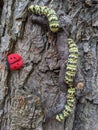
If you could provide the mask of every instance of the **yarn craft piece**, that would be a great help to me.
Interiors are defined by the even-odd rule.
[[[52,9],[45,6],[34,5],[30,5],[32,6],[29,6],[28,10],[30,11],[34,14],[39,15],[43,15],[47,17],[48,18],[50,30],[55,33],[56,32],[59,30],[59,23],[57,15],[55,11],[55,10]]]
[[[16,53],[12,53],[14,54],[9,54],[7,57],[7,65],[10,70],[19,70],[23,65],[23,61],[22,57],[18,54]]]
[[[73,83],[76,73],[77,68],[78,56],[78,48],[74,41],[72,39],[68,39],[69,53],[68,59],[66,67],[65,79],[65,83],[67,84],[69,88],[68,89],[67,96],[67,100],[65,106],[63,110],[60,114],[56,115],[56,119],[59,121],[62,121],[63,120],[70,115],[70,114],[73,110],[73,108],[75,104],[75,87],[72,86],[74,86]]]

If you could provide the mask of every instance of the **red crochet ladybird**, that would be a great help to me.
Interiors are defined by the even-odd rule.
[[[13,54],[9,54],[7,57],[7,64],[8,68],[12,70],[16,70],[20,69],[23,65],[23,61],[21,56],[19,54],[15,53]]]

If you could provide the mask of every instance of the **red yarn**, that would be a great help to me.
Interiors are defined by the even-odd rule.
[[[9,69],[13,70],[17,70],[21,68],[23,65],[23,60],[21,56],[19,54],[15,53],[13,54],[9,54],[7,57],[7,64],[9,68]]]

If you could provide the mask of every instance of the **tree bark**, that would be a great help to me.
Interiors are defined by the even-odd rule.
[[[98,4],[97,0],[72,0],[61,1],[55,0],[52,1],[48,0],[35,0],[31,1],[27,0],[1,0],[0,3],[0,57],[1,61],[0,66],[0,130],[98,130],[98,117],[97,113],[98,103],[98,93],[97,95],[98,87],[98,23]],[[54,116],[62,110],[65,104],[66,100],[66,93],[68,86],[64,82],[64,76],[66,69],[66,63],[68,56],[68,46],[66,40],[68,37],[72,37],[77,44],[79,49],[79,58],[77,72],[75,80],[75,85],[77,89],[76,96],[76,105],[73,113],[66,119],[62,122],[57,122]],[[60,31],[56,34],[50,33],[49,28],[48,30],[47,25],[45,22],[41,25],[34,21],[33,17],[28,11],[28,6],[32,4],[36,4],[53,8],[57,13],[59,19],[60,25]],[[20,70],[14,71],[9,70],[6,65],[6,58],[8,53],[16,53],[20,54],[23,58],[24,66]],[[79,83],[80,83],[85,84],[83,89]]]

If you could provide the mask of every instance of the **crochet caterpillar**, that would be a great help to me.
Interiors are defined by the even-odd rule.
[[[57,18],[56,12],[52,9],[45,6],[33,5],[31,5],[31,7],[30,5],[28,9],[30,9],[28,10],[37,15],[44,15],[48,18],[50,30],[55,33],[56,32],[58,31],[59,27],[58,16]]]
[[[75,78],[77,66],[78,56],[78,50],[77,46],[73,40],[72,39],[68,39],[69,53],[69,55],[67,63],[66,71],[65,76],[65,81],[67,85],[68,83],[69,88],[67,94],[67,99],[66,104],[64,108],[64,109],[60,114],[56,115],[56,119],[59,121],[61,121],[65,119],[65,118],[69,116],[69,115],[73,110],[73,109],[75,102],[75,88],[73,86],[74,76]]]

